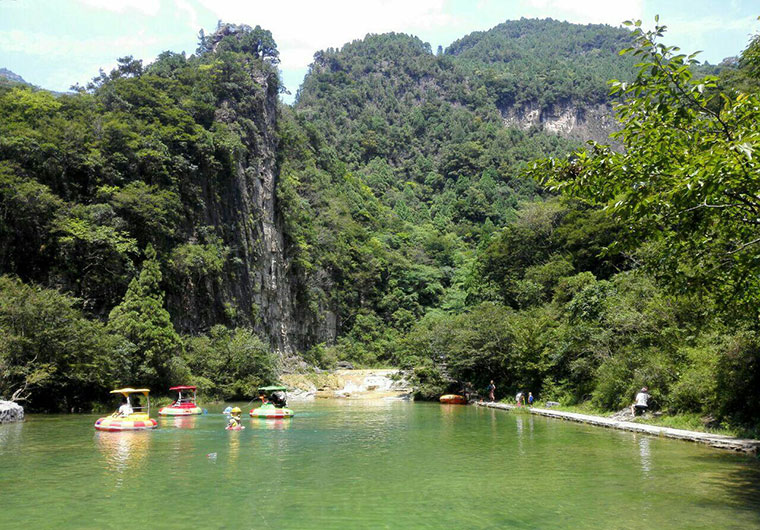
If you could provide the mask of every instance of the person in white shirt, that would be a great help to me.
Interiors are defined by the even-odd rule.
[[[637,393],[635,400],[631,407],[631,411],[633,416],[645,413],[648,408],[648,402],[649,396],[647,387],[643,387],[639,393]]]
[[[119,407],[118,412],[120,416],[128,416],[132,414],[133,410],[128,400],[126,399],[122,401],[122,405]]]

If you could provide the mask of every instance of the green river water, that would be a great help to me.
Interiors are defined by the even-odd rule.
[[[408,402],[320,400],[312,403],[291,403],[297,417],[283,421],[244,420],[246,431],[225,432],[221,405],[210,408],[208,416],[160,420],[157,431],[131,433],[99,433],[92,428],[96,415],[31,415],[24,424],[0,425],[0,528],[597,528],[760,528],[760,460],[693,444],[491,409]]]

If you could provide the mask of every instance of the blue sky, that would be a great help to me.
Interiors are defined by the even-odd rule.
[[[99,67],[110,71],[119,56],[132,55],[149,63],[163,50],[194,52],[199,28],[212,32],[218,20],[261,26],[272,31],[280,51],[283,81],[292,94],[284,100],[291,101],[316,50],[335,47],[368,34],[392,31],[410,33],[431,44],[433,50],[473,31],[487,29],[508,19],[547,17],[579,23],[604,23],[618,25],[625,19],[639,18],[651,26],[656,13],[669,28],[667,42],[679,45],[686,52],[703,50],[702,59],[715,63],[742,50],[751,36],[760,30],[760,4],[755,0],[727,0],[719,3],[702,0],[671,0],[667,2],[643,0],[283,0],[279,2],[255,0],[0,0],[0,67],[7,67],[35,85],[62,92],[75,83],[84,84],[98,73]]]

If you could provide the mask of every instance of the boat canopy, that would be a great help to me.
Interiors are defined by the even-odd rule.
[[[283,386],[279,386],[274,385],[270,386],[260,387],[259,386],[258,391],[274,392],[272,391],[287,391],[287,387]]]
[[[170,387],[169,390],[172,391],[176,391],[189,390],[196,391],[197,386],[177,386],[173,387]]]
[[[127,388],[113,390],[109,393],[116,394],[121,394],[125,396],[132,393],[142,393],[146,395],[151,391],[146,388],[135,389],[127,387]]]

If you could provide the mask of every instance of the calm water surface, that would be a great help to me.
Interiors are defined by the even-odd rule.
[[[211,408],[209,415],[191,418],[159,420],[159,429],[151,432],[101,433],[92,428],[96,415],[31,416],[24,424],[0,425],[0,528],[618,528],[760,528],[760,460],[686,443],[495,410],[424,403],[345,401],[293,403],[297,416],[289,421],[244,420],[246,431],[227,432],[221,406]]]

